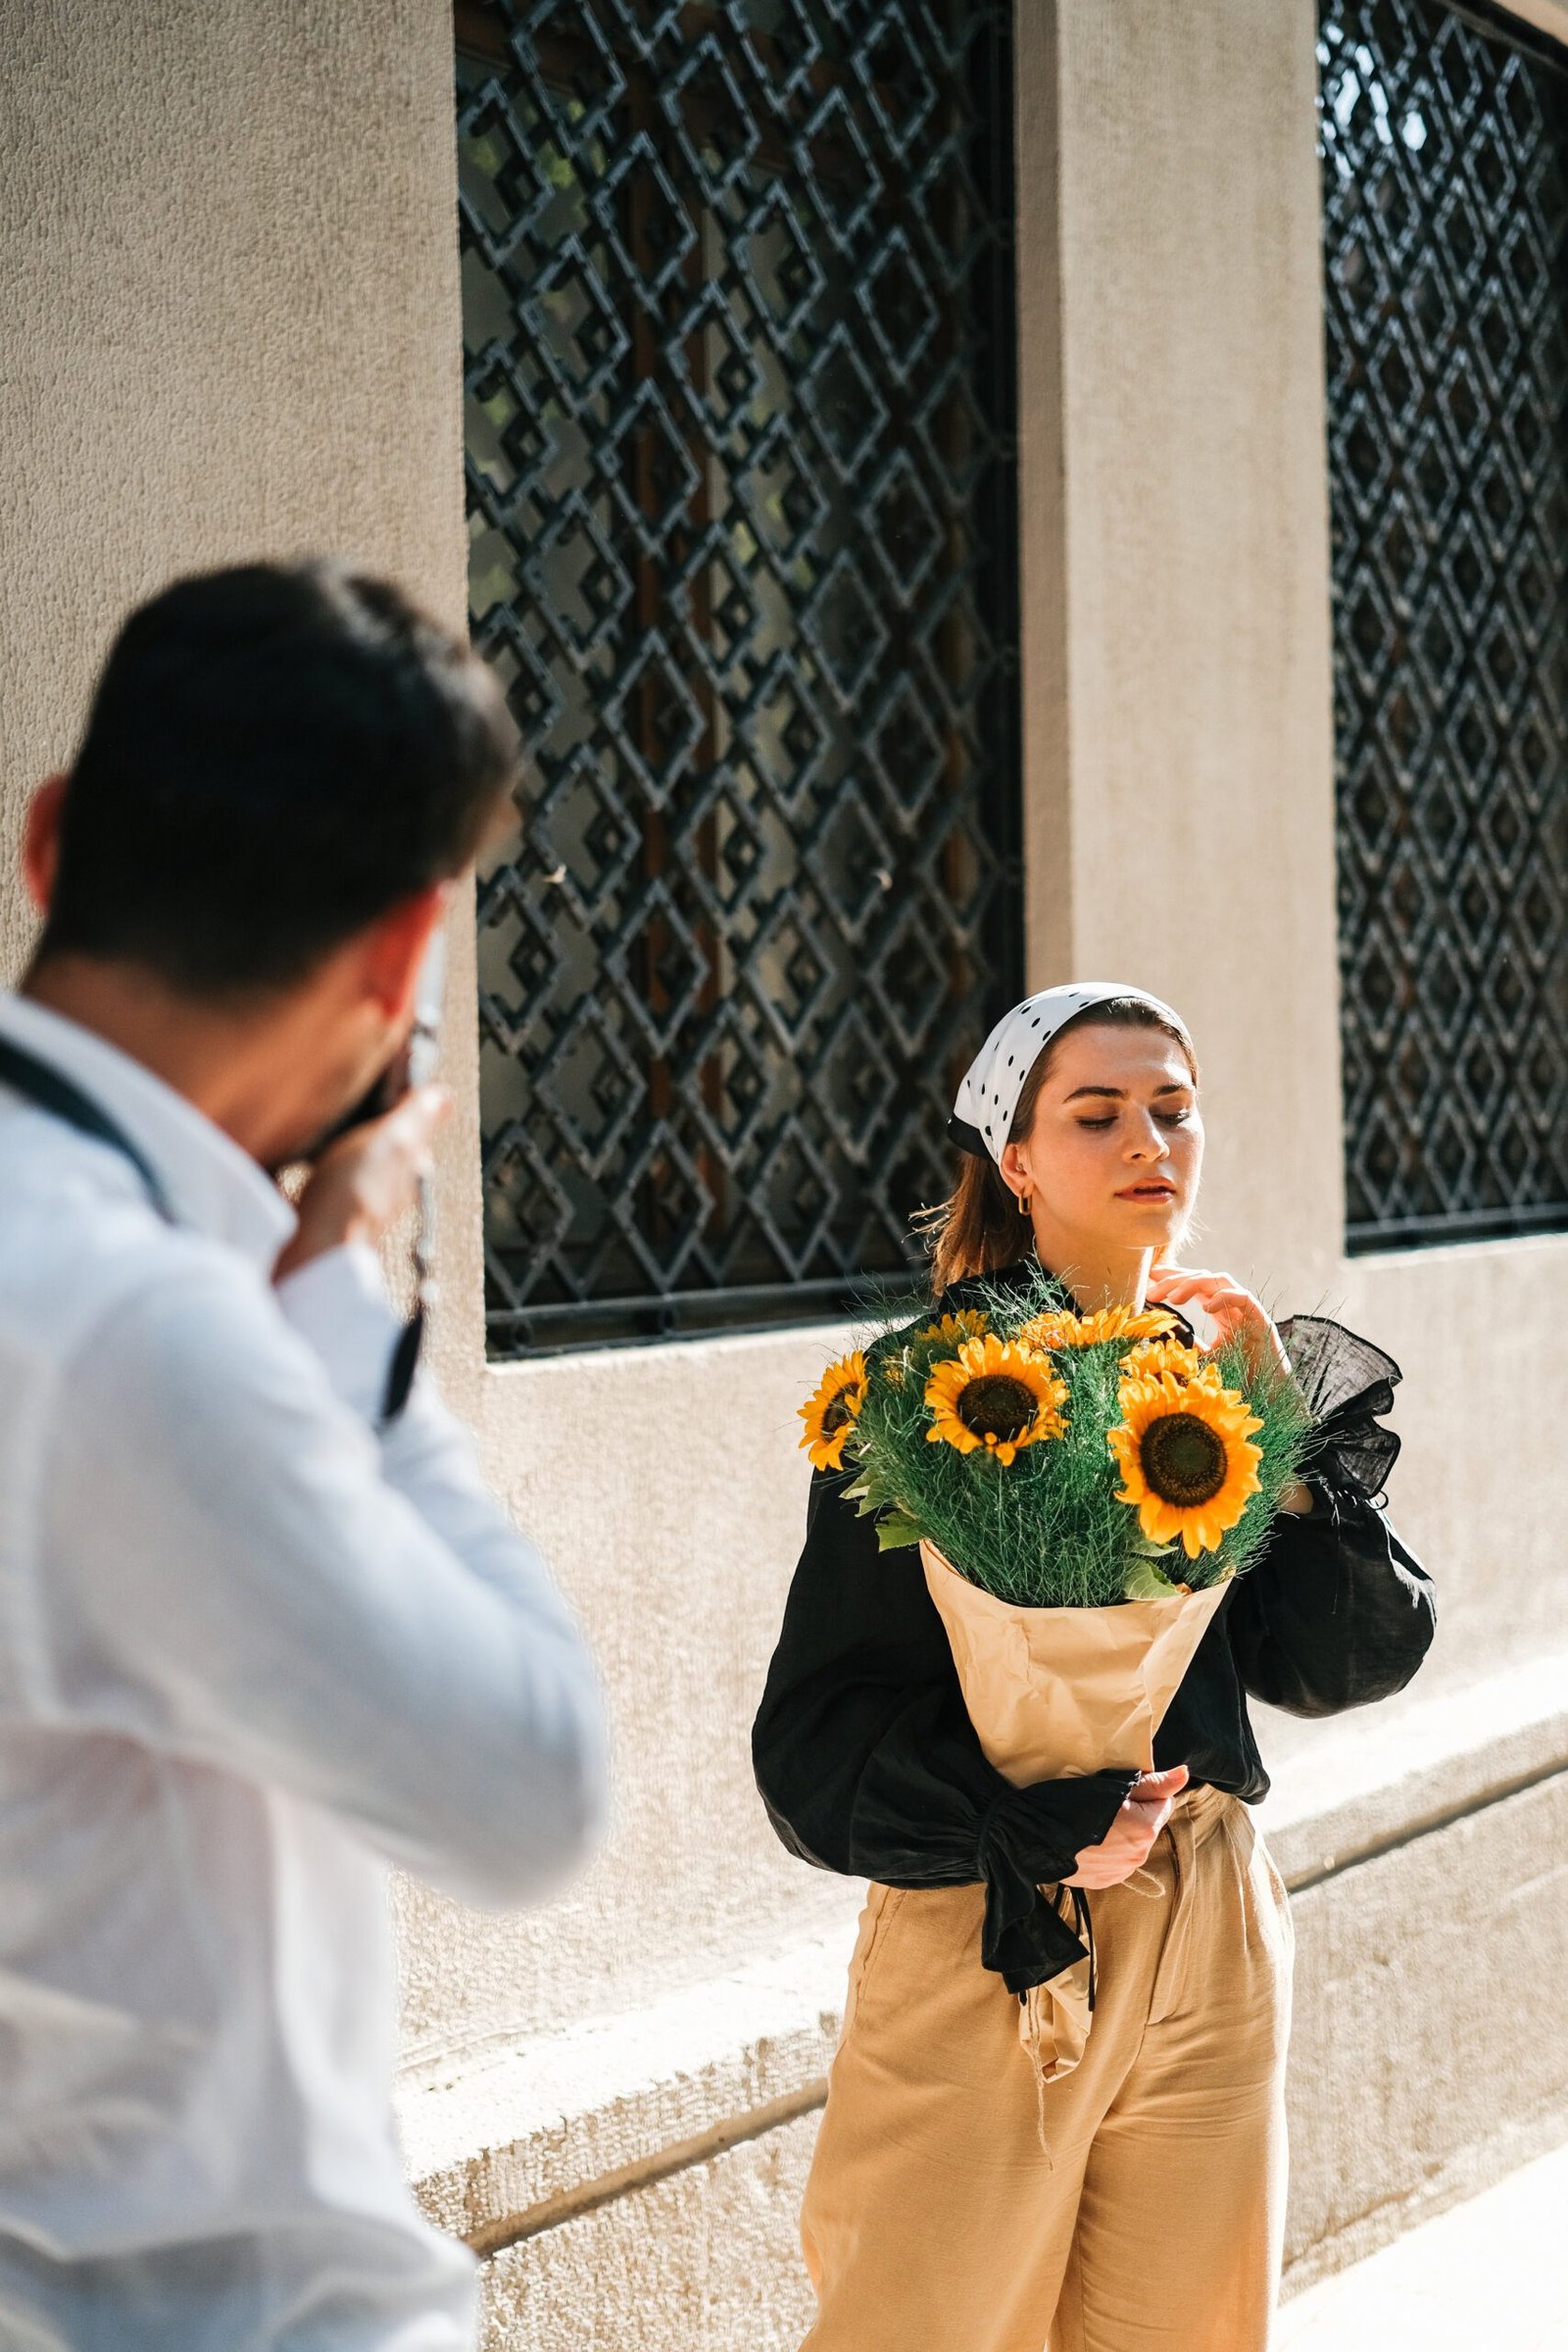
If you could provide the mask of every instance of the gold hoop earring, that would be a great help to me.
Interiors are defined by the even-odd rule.
[[[1026,1190],[1020,1190],[1017,1197],[1020,1216],[1027,1218],[1030,1214],[1030,1196]]]

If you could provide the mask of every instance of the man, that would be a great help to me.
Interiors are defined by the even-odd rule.
[[[602,1708],[590,1660],[541,1562],[479,1485],[465,1438],[421,1378],[389,1419],[388,1375],[402,1327],[383,1297],[373,1246],[409,1206],[445,1101],[430,1089],[327,1147],[293,1211],[271,1178],[339,1125],[407,1040],[420,966],[457,876],[506,807],[516,744],[496,684],[468,652],[386,585],[318,564],[185,579],[131,615],[103,673],[74,767],[34,796],[23,861],[45,926],[19,995],[0,998],[0,2342],[11,2352],[442,2352],[473,2342],[472,2261],[421,2222],[403,2177],[389,2111],[395,2015],[386,1867],[392,1860],[470,1902],[509,1905],[558,1886],[595,1844],[606,1804]]]

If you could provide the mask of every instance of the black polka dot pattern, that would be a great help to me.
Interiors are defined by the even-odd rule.
[[[955,1116],[981,1133],[995,1159],[1000,1160],[1026,1076],[1043,1046],[1072,1015],[1087,1005],[1116,997],[1140,998],[1181,1025],[1170,1006],[1147,991],[1127,984],[1086,983],[1043,991],[1012,1008],[994,1028],[960,1083],[955,1102]]]

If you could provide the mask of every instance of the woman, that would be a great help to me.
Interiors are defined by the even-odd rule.
[[[1302,1336],[1345,1351],[1351,1389],[1257,1564],[1231,1588],[1163,1721],[1151,1774],[1107,1773],[1015,1789],[988,1764],[965,1713],[946,1636],[913,1552],[884,1553],[832,1472],[813,1475],[807,1538],[753,1739],[758,1782],[781,1838],[808,1862],[873,1881],[852,1965],[846,2017],[803,2213],[803,2239],[819,2306],[810,2352],[1256,2352],[1267,2343],[1280,2265],[1285,2179],[1283,2081],[1293,1945],[1286,1890],[1247,1814],[1268,1788],[1247,1713],[1246,1693],[1302,1715],[1327,1715],[1399,1690],[1433,1637],[1433,1590],[1372,1495],[1397,1446],[1376,1422],[1397,1368],[1333,1325]],[[1087,984],[1033,996],[999,1023],[964,1079],[951,1132],[966,1153],[956,1192],[934,1223],[934,1286],[946,1310],[966,1302],[965,1277],[1045,1266],[1068,1306],[1192,1307],[1202,1339],[1238,1332],[1260,1362],[1286,1348],[1258,1299],[1223,1275],[1177,1270],[1172,1260],[1195,1210],[1203,1146],[1197,1058],[1184,1023],[1156,999],[1115,984]],[[1093,1934],[1098,2002],[1080,2062],[1048,2081],[1019,2033],[1019,1996],[1084,1957],[1079,1923]]]

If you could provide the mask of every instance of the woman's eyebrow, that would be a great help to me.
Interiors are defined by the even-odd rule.
[[[1073,1091],[1065,1100],[1069,1103],[1087,1096],[1120,1101],[1128,1099],[1125,1090],[1104,1086],[1084,1086]],[[1189,1082],[1169,1082],[1154,1090],[1155,1097],[1192,1091]]]

